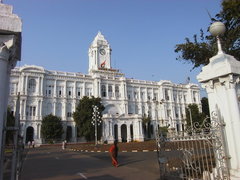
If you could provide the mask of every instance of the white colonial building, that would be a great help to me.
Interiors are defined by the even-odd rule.
[[[189,83],[187,84],[175,84],[169,81],[163,80],[157,82],[153,81],[138,80],[126,78],[124,74],[120,73],[118,69],[113,69],[111,65],[111,49],[109,44],[102,34],[98,33],[91,45],[89,49],[89,74],[63,72],[46,70],[42,67],[30,65],[26,65],[22,67],[18,67],[12,70],[10,85],[10,93],[9,106],[15,111],[17,95],[20,91],[20,117],[22,134],[25,141],[34,139],[36,143],[42,143],[40,130],[43,117],[51,113],[62,118],[65,132],[62,138],[66,138],[70,141],[77,141],[76,125],[72,117],[79,100],[84,96],[89,96],[100,97],[105,108],[103,115],[103,141],[113,142],[114,138],[120,141],[143,141],[146,133],[142,124],[142,118],[144,114],[151,117],[151,132],[150,136],[154,138],[154,130],[156,127],[169,125],[179,131],[184,127],[185,109],[189,103],[197,103],[201,108],[199,88],[198,85]]]

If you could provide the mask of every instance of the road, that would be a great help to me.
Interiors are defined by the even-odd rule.
[[[104,152],[75,152],[67,150],[62,150],[58,147],[54,148],[40,148],[30,149],[27,155],[23,165],[23,170],[20,177],[20,180],[79,180],[84,179],[95,180],[131,180],[135,179],[142,180],[155,180],[159,179],[159,168],[157,160],[157,152],[119,152],[119,162],[120,166],[116,168],[111,165],[111,161],[108,153]]]

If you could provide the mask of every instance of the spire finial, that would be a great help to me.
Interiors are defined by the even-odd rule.
[[[210,26],[209,30],[210,32],[214,37],[215,35],[217,39],[218,53],[219,54],[223,54],[221,43],[219,36],[223,34],[224,34],[224,33],[226,29],[225,25],[221,22],[215,22]]]

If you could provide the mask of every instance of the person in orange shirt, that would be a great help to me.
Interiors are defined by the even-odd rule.
[[[112,164],[113,166],[118,167],[119,166],[117,158],[118,154],[118,151],[117,140],[115,140],[113,145],[111,145],[109,150],[110,156],[112,160]]]

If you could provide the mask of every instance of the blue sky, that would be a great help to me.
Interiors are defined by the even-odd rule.
[[[21,17],[23,22],[22,43],[22,61],[18,63],[18,66],[27,65],[38,65],[50,70],[87,73],[88,69],[88,48],[96,35],[100,30],[110,44],[112,49],[112,64],[113,68],[120,69],[129,78],[158,81],[161,80],[169,80],[175,83],[185,83],[187,78],[190,77],[192,83],[197,83],[196,76],[200,72],[200,68],[191,71],[193,65],[175,60],[178,55],[174,51],[175,45],[184,42],[185,37],[191,37],[201,29],[206,30],[210,23],[210,19],[206,10],[213,16],[220,11],[221,0],[5,0],[3,3],[13,5],[13,12]]]

